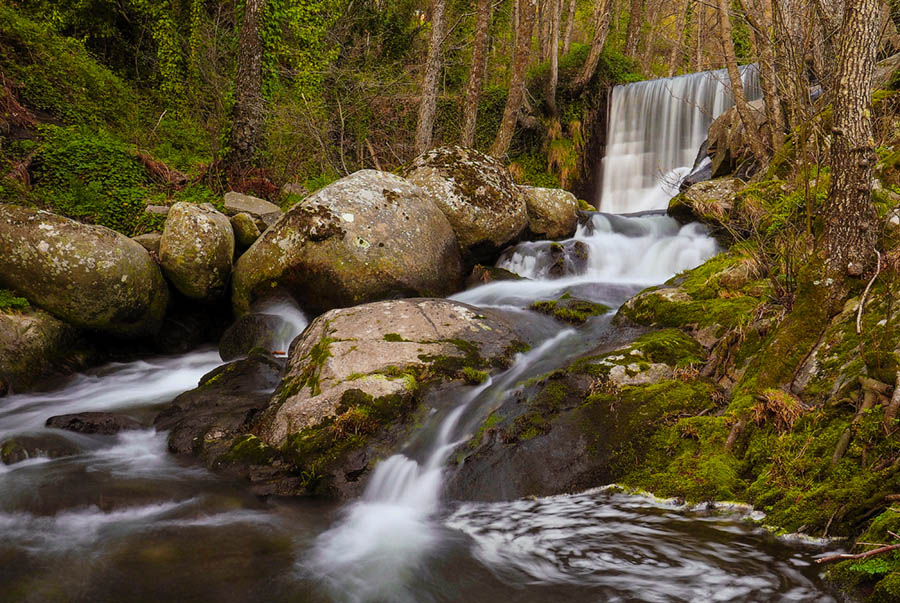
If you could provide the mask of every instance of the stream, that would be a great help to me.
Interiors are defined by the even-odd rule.
[[[0,601],[215,601],[406,602],[687,601],[837,601],[815,563],[823,548],[777,538],[761,528],[747,509],[694,507],[605,488],[557,496],[488,503],[445,500],[441,489],[458,445],[471,437],[493,408],[529,378],[563,366],[582,353],[627,342],[635,333],[611,324],[615,309],[640,290],[699,264],[720,250],[701,224],[680,225],[659,211],[632,215],[585,213],[574,237],[566,241],[522,243],[505,253],[497,264],[530,279],[494,282],[454,295],[454,300],[503,312],[533,347],[480,386],[458,386],[428,397],[431,413],[400,451],[375,466],[362,499],[347,505],[251,496],[241,484],[167,453],[166,433],[140,429],[113,436],[88,436],[43,427],[48,416],[98,410],[122,412],[147,424],[164,405],[222,363],[215,348],[109,365],[45,384],[41,391],[5,397],[0,405],[0,440],[15,436],[61,439],[78,453],[61,458],[39,457],[0,467]],[[631,164],[640,183],[606,185],[636,188],[641,194],[603,203],[610,212],[660,210],[657,175],[688,168],[683,153]],[[532,301],[557,298],[564,294],[608,305],[613,310],[576,329],[529,310]],[[307,321],[295,307],[270,307],[301,331]],[[615,94],[660,97],[659,90],[624,89]],[[704,93],[723,109],[719,91]],[[618,158],[642,153],[633,147]],[[612,128],[610,140],[624,135]],[[675,82],[686,91],[690,80]]]

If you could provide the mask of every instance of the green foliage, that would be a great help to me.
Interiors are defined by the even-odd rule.
[[[462,371],[464,380],[468,383],[474,385],[484,383],[490,377],[487,371],[476,369],[467,365]]]
[[[48,25],[29,20],[7,5],[0,3],[0,70],[8,81],[16,87],[22,103],[33,109],[45,112],[66,123],[120,126],[133,119],[136,96],[132,89],[115,74],[92,59],[81,43],[73,39],[61,37]]]
[[[34,194],[39,201],[57,213],[84,221],[102,225],[127,234],[132,232],[145,205],[144,200],[148,193],[146,173],[131,147],[105,131],[74,127],[45,126],[41,128],[42,141],[33,161]]]
[[[15,293],[7,289],[0,288],[0,311],[19,310],[23,310],[31,306],[26,298],[17,296]]]

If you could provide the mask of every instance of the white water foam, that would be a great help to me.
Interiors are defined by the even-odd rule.
[[[501,388],[513,383],[533,364],[575,333],[569,328],[528,353],[517,355],[512,367],[495,380],[491,379],[469,391],[443,421],[425,462],[421,464],[401,454],[396,454],[378,464],[360,501],[352,504],[346,509],[340,522],[319,536],[303,571],[324,580],[334,598],[343,601],[417,601],[415,594],[406,590],[405,585],[439,540],[439,525],[433,520],[439,509],[439,498],[447,457],[455,447],[468,439],[472,434],[459,433],[458,426],[473,402],[497,385]]]
[[[601,211],[615,213],[631,213],[665,208],[669,200],[677,191],[677,185],[689,171],[713,119],[734,105],[726,70],[721,70],[646,81],[615,87],[611,95],[605,155],[600,165],[601,174],[599,195]],[[743,84],[748,100],[761,98],[756,65],[741,66]]]

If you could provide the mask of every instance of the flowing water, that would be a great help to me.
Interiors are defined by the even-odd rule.
[[[427,397],[431,413],[400,451],[376,465],[362,499],[345,506],[274,498],[263,500],[246,494],[241,484],[167,454],[166,435],[147,428],[112,436],[88,436],[44,428],[45,418],[62,413],[102,410],[123,412],[149,426],[156,412],[179,393],[194,388],[200,377],[220,364],[216,350],[112,364],[44,386],[43,391],[0,399],[0,440],[14,437],[46,438],[76,453],[62,458],[38,457],[0,468],[0,601],[294,601],[337,602],[518,601],[833,601],[813,560],[823,549],[781,541],[748,520],[747,511],[695,508],[603,488],[565,495],[490,503],[445,500],[441,490],[457,445],[471,437],[487,415],[524,380],[560,367],[599,345],[613,347],[634,335],[611,324],[612,311],[574,330],[527,309],[535,299],[555,299],[565,293],[616,308],[637,291],[705,261],[719,249],[700,224],[682,226],[661,214],[625,216],[597,213],[584,215],[574,237],[566,241],[523,243],[505,253],[498,264],[530,279],[494,282],[459,294],[453,299],[504,313],[532,344],[532,350],[480,386],[458,386]],[[280,302],[260,310],[281,315],[295,334],[306,326],[307,318],[289,303]],[[658,203],[626,201],[625,211]],[[685,125],[666,136],[685,137]]]
[[[615,87],[611,94],[605,156],[600,163],[599,193],[600,209],[605,212],[620,213],[665,209],[670,198],[677,193],[680,180],[689,172],[701,145],[707,137],[707,131],[714,118],[732,106],[733,102],[726,70],[721,70],[646,81]],[[755,65],[741,66],[742,80],[747,100],[762,98]]]

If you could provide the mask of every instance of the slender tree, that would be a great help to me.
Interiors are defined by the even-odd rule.
[[[631,5],[628,25],[626,31],[626,35],[624,47],[624,52],[626,56],[635,57],[638,45],[643,17],[643,10],[644,4],[643,0],[631,0]]]
[[[668,73],[669,77],[675,76],[682,60],[682,53],[686,32],[687,19],[689,19],[692,0],[682,0],[681,6],[676,17],[676,29],[675,33],[676,39],[676,43],[671,47],[669,58],[669,68]]]
[[[758,0],[741,0],[741,7],[751,27],[757,51],[760,76],[760,85],[762,89],[768,126],[769,138],[768,142],[773,152],[781,148],[785,139],[785,123],[782,108],[782,100],[777,88],[775,64],[774,45],[772,37],[772,25],[764,4]]]
[[[584,88],[594,75],[608,35],[610,22],[611,4],[610,0],[597,0],[595,15],[596,17],[591,47],[587,58],[579,75],[573,83],[571,88],[576,92]]]
[[[237,60],[237,68],[234,83],[235,97],[232,124],[227,150],[222,164],[226,172],[232,174],[240,174],[253,166],[254,157],[261,145],[264,115],[264,105],[262,89],[262,74],[263,42],[260,35],[261,23],[267,0],[246,0],[239,38],[239,46]]]
[[[518,19],[518,26],[516,32],[516,42],[512,73],[509,86],[509,92],[498,132],[490,151],[491,156],[502,157],[507,152],[513,136],[519,113],[522,107],[525,93],[525,75],[529,60],[533,27],[535,19],[536,5],[536,0],[516,0]]]
[[[761,163],[765,161],[766,153],[759,136],[757,123],[747,102],[735,52],[727,0],[718,0],[718,16],[720,40],[722,47],[731,90],[739,117],[743,125],[746,138],[757,161]]]
[[[562,54],[566,56],[569,52],[573,35],[577,0],[568,0],[566,25],[563,36],[562,49]]]
[[[480,101],[485,71],[485,62],[487,54],[489,31],[492,9],[492,0],[478,0],[476,12],[476,24],[473,44],[472,59],[467,81],[463,114],[463,123],[461,137],[461,145],[469,147],[474,145],[478,106]]]
[[[873,258],[877,239],[875,210],[871,202],[871,184],[875,161],[871,102],[874,77],[877,45],[881,25],[879,0],[847,0],[844,13],[839,60],[833,101],[834,109],[833,141],[831,147],[831,188],[825,207],[825,222],[824,239],[827,256],[826,264],[833,275],[860,276]]]
[[[559,71],[558,65],[559,55],[559,37],[561,10],[561,0],[550,0],[551,5],[550,8],[551,29],[550,38],[550,71],[548,84],[545,98],[550,114],[555,117],[558,112],[556,101],[556,97]]]
[[[420,102],[415,140],[415,150],[417,154],[426,151],[432,144],[434,122],[435,118],[441,66],[441,48],[444,35],[445,9],[445,0],[433,0],[432,7],[431,23],[432,27],[423,80],[421,102]]]

